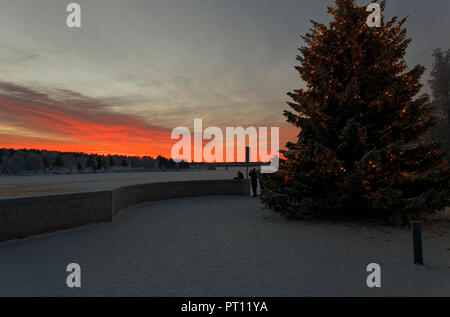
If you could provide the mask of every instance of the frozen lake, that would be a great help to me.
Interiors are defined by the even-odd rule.
[[[253,296],[450,296],[450,228],[424,228],[424,252],[426,267],[412,265],[411,235],[408,230],[339,224],[323,224],[283,220],[262,209],[259,200],[245,197],[207,197],[155,202],[132,207],[122,211],[112,223],[97,225],[0,245],[0,296]],[[81,265],[82,289],[69,289],[66,285],[66,265],[74,262]],[[370,290],[366,285],[367,265],[373,262],[380,264],[382,271],[382,288]]]
[[[245,168],[231,168],[228,170],[222,169],[218,169],[214,171],[204,170],[187,170],[160,172],[153,171],[145,172],[105,173],[58,175],[45,174],[28,176],[0,176],[0,199],[4,199],[37,196],[95,191],[112,190],[119,187],[131,185],[160,182],[181,181],[232,179],[236,176],[238,170],[240,170],[245,174]]]

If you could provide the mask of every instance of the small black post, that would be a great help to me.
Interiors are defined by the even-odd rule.
[[[249,173],[248,171],[250,159],[250,147],[247,146],[246,149],[246,166],[247,180],[249,177]]]
[[[418,221],[413,221],[412,224],[413,239],[414,257],[414,264],[417,264],[424,265],[423,256],[422,240],[421,223]]]

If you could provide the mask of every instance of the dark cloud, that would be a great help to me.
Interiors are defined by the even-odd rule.
[[[47,101],[49,100],[48,95],[36,91],[16,84],[7,82],[0,82],[0,89],[3,94],[11,97],[39,102],[46,100]]]
[[[159,153],[169,154],[171,140],[169,131],[156,125],[152,125],[138,117],[128,114],[116,113],[100,100],[89,98],[77,92],[64,89],[47,89],[43,93],[34,88],[26,87],[14,83],[0,82],[0,125],[14,127],[9,136],[3,131],[0,135],[0,144],[12,146],[26,145],[36,148],[41,148],[49,145],[60,148],[99,153],[119,153],[141,155],[155,155]],[[57,99],[51,95],[58,95]]]
[[[149,124],[140,118],[115,112],[111,110],[109,106],[100,100],[88,97],[78,92],[60,88],[46,89],[46,92],[40,92],[35,89],[7,82],[0,82],[0,112],[10,116],[14,116],[14,111],[22,113],[29,113],[23,120],[34,115],[46,116],[59,115],[69,118],[75,119],[81,122],[92,123],[101,123],[109,125],[117,125],[128,124],[133,121],[134,126],[145,129],[167,130],[159,126]],[[50,96],[57,95],[57,99]],[[10,106],[13,103],[14,107]]]

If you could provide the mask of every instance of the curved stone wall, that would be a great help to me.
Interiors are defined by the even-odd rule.
[[[250,185],[248,180],[208,180],[206,181],[193,181],[156,183],[128,186],[109,191],[59,195],[0,200],[0,242],[15,239],[19,239],[34,235],[53,232],[97,223],[110,222],[119,211],[129,206],[145,202],[189,197],[206,196],[221,196],[225,195],[244,196],[250,196]]]

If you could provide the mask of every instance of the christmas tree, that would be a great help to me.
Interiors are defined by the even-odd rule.
[[[366,7],[358,6],[354,0],[336,0],[336,5],[327,9],[333,18],[329,25],[313,22],[313,26],[303,38],[307,45],[299,49],[301,54],[296,58],[301,64],[296,68],[308,88],[287,93],[293,99],[288,104],[293,111],[284,111],[287,121],[300,129],[297,142],[287,144],[283,154],[286,160],[282,162],[278,173],[263,177],[262,202],[273,211],[292,217],[311,217],[398,220],[404,220],[441,209],[450,205],[450,175],[448,162],[443,160],[439,142],[425,142],[424,137],[433,125],[430,105],[426,97],[416,97],[421,89],[420,79],[425,69],[420,65],[410,69],[404,58],[410,39],[406,38],[405,19],[399,20],[395,17],[386,22],[382,19],[380,27],[370,27],[367,22],[370,13]],[[383,1],[380,5],[382,13],[387,3]]]

